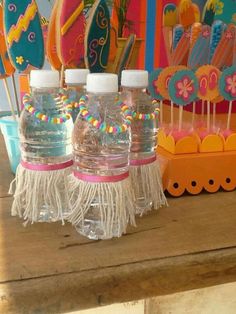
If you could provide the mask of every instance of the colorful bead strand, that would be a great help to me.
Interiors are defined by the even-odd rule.
[[[140,120],[152,120],[156,119],[160,112],[160,110],[157,106],[152,113],[146,114],[135,112],[134,111],[132,115],[133,119]],[[155,105],[158,103],[156,100],[153,100],[152,104]]]
[[[49,123],[56,124],[60,124],[64,123],[71,118],[71,115],[69,113],[65,114],[61,114],[60,116],[55,117],[51,117],[35,109],[32,105],[32,99],[30,95],[26,94],[23,98],[23,102],[25,110],[26,110],[31,114],[37,118],[39,120]]]

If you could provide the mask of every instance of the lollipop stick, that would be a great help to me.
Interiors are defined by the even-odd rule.
[[[172,100],[171,102],[171,128],[173,128],[174,122],[174,105]]]
[[[207,130],[209,133],[210,129],[210,101],[207,101]]]
[[[203,99],[202,101],[201,108],[201,113],[202,119],[204,116],[204,107],[205,103]]]
[[[229,104],[228,116],[227,121],[227,130],[231,129],[230,128],[231,119],[232,107],[232,101],[230,101]]]
[[[192,125],[194,128],[195,118],[196,108],[196,104],[197,103],[193,102],[193,106],[192,119]]]
[[[7,97],[11,112],[12,112],[13,119],[16,121],[16,117],[15,115],[14,108],[11,97],[9,87],[7,81],[7,79],[5,78],[3,78],[3,81]]]
[[[63,88],[64,84],[64,66],[63,64],[61,68],[60,79],[60,87]]]
[[[183,106],[179,106],[179,131],[183,130],[182,129],[183,114]]]
[[[14,94],[15,102],[17,110],[18,117],[20,117],[20,110],[18,98],[16,87],[16,84],[14,74],[11,76],[12,82],[12,83]]]
[[[160,104],[160,125],[164,124],[163,123],[163,102],[161,99]]]
[[[216,115],[216,103],[213,103],[213,129],[215,129]]]

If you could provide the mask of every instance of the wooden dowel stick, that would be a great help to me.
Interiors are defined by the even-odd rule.
[[[18,97],[16,88],[16,84],[14,74],[11,76],[12,82],[12,83],[14,94],[15,102],[17,110],[18,117],[20,117],[20,110]]]
[[[179,131],[183,130],[182,129],[183,114],[183,106],[179,106]]]
[[[160,104],[160,125],[164,124],[163,123],[163,102],[161,99]]]
[[[7,81],[7,79],[5,78],[3,78],[3,81],[7,97],[11,112],[12,112],[13,119],[16,121],[16,117],[15,115],[14,108],[10,93],[9,87]]]
[[[194,103],[193,101],[193,105],[192,118],[192,125],[194,128],[195,120],[196,106],[196,105],[195,101]]]
[[[227,121],[227,130],[230,130],[231,117],[232,109],[232,101],[230,101],[229,104],[228,116]]]
[[[215,126],[216,122],[216,103],[213,103],[213,129],[215,129],[215,128],[216,124]]]
[[[60,87],[63,88],[64,86],[64,66],[63,64],[61,68],[60,79]]]
[[[210,101],[207,101],[207,130],[209,133],[210,129]]]
[[[172,100],[171,102],[171,128],[173,128],[174,124],[174,105]]]
[[[206,101],[202,100],[201,107],[201,113],[202,119],[204,116],[204,110],[205,102]]]

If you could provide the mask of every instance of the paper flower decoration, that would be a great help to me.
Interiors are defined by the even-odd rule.
[[[171,99],[173,102],[179,105],[186,105],[192,102],[196,99],[197,95],[197,89],[198,87],[197,80],[193,71],[189,70],[181,70],[174,74],[172,78],[170,80],[168,88]]]
[[[162,70],[162,68],[159,68],[155,70],[149,75],[149,85],[148,89],[150,93],[152,98],[159,100],[163,100],[163,98],[160,93],[157,84],[158,78]]]
[[[226,100],[231,101],[236,100],[236,66],[232,66],[223,71],[222,75],[220,79],[220,91],[222,95]]]

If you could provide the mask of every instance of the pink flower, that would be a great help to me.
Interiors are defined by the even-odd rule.
[[[225,78],[226,84],[226,89],[225,87],[226,92],[230,93],[232,97],[236,97],[236,73],[231,74],[233,75],[226,76],[226,80]]]
[[[176,84],[176,91],[177,89],[176,96],[177,98],[181,98],[185,101],[188,101],[190,97],[194,91],[193,82],[189,77],[186,76],[182,78],[182,80],[177,81]]]

